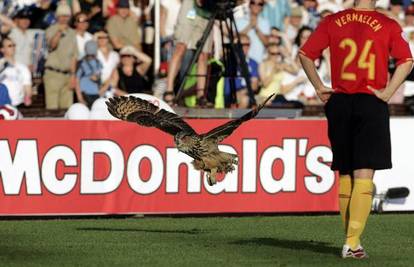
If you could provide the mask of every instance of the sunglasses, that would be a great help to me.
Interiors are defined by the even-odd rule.
[[[264,2],[258,2],[260,3],[256,2],[250,2],[251,7],[252,6],[256,5],[254,6],[258,6],[263,7],[264,6]]]
[[[108,39],[108,36],[99,36],[98,39]]]
[[[9,48],[13,48],[17,46],[14,44],[10,44],[5,47]]]
[[[279,44],[277,43],[268,43],[268,47],[279,46]]]

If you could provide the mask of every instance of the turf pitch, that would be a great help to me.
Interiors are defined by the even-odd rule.
[[[25,220],[0,220],[0,266],[178,266],[301,266],[414,266],[414,214],[386,214],[370,216],[363,238],[363,243],[371,258],[364,260],[340,259],[339,254],[344,240],[339,216],[262,216],[240,217],[187,217],[183,218],[155,217],[120,219]]]

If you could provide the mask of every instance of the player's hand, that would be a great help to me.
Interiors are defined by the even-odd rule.
[[[387,88],[381,89],[376,89],[371,86],[368,85],[367,88],[372,92],[373,92],[376,97],[385,102],[388,102],[390,99],[392,95],[390,95],[386,89]]]
[[[329,87],[323,86],[323,87],[316,89],[316,93],[323,103],[326,103],[334,92],[334,90],[333,89]]]

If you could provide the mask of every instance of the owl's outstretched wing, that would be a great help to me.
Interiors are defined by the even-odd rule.
[[[265,105],[274,95],[275,94],[272,94],[261,104],[244,115],[238,119],[232,120],[224,124],[213,129],[206,133],[201,135],[203,138],[212,139],[216,139],[218,143],[219,142],[220,142],[233,133],[233,131],[239,127],[242,123],[254,118]]]
[[[109,111],[114,117],[125,121],[134,122],[147,127],[155,127],[169,134],[174,135],[182,131],[196,134],[195,132],[182,118],[175,114],[159,108],[151,103],[145,100],[132,96],[127,97],[123,96],[119,97],[110,98],[106,103]]]

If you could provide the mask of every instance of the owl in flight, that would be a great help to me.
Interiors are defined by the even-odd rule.
[[[178,150],[188,155],[194,159],[192,163],[195,169],[206,172],[208,184],[213,186],[216,182],[216,173],[227,173],[234,170],[234,164],[238,164],[237,155],[220,151],[218,148],[218,144],[227,137],[244,122],[254,118],[267,102],[274,95],[270,95],[264,102],[241,117],[230,121],[207,132],[202,134],[197,134],[194,129],[179,116],[160,108],[145,100],[131,96],[128,97],[124,96],[111,98],[106,102],[109,112],[115,117],[125,121],[134,122],[147,127],[155,127],[165,132],[174,136],[174,141]]]

